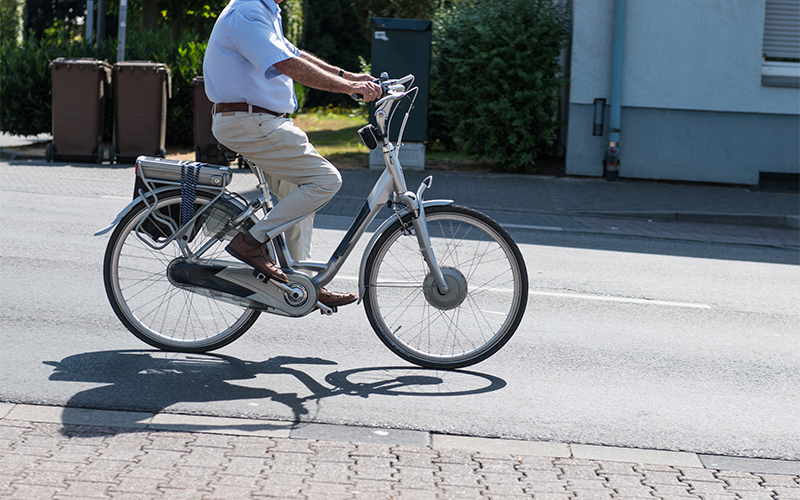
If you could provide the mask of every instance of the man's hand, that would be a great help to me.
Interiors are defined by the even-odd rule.
[[[349,95],[357,94],[361,95],[363,101],[370,102],[380,98],[382,91],[381,86],[373,82],[374,79],[371,76],[368,80],[352,82],[354,89]]]

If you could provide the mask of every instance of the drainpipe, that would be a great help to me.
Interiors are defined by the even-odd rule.
[[[617,179],[620,167],[620,144],[621,101],[622,87],[624,43],[624,35],[626,0],[614,0],[614,14],[611,87],[609,133],[609,143],[604,162],[604,175],[607,180],[612,181]]]
[[[87,0],[87,6],[86,31],[85,39],[88,43],[92,44],[92,39],[94,35],[93,31],[94,17],[94,0]]]
[[[117,58],[117,62],[121,62],[125,60],[126,37],[127,17],[127,4],[128,0],[120,0],[119,11],[118,45]]]

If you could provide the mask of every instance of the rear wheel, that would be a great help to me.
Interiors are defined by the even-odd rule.
[[[208,209],[198,220],[189,240],[184,242],[173,241],[163,249],[152,248],[149,244],[161,246],[172,232],[170,226],[181,227],[181,196],[178,190],[159,194],[155,210],[148,214],[148,207],[142,202],[135,206],[118,224],[108,243],[104,261],[104,279],[107,296],[118,318],[131,332],[146,343],[163,350],[187,352],[205,352],[220,348],[235,340],[248,330],[259,316],[259,312],[245,305],[202,295],[174,285],[166,275],[170,263],[178,257],[186,258],[220,232],[227,221],[239,213],[242,207],[230,200],[220,200]],[[233,230],[223,235],[201,258],[206,259],[228,258],[224,248],[237,232]],[[196,212],[212,201],[214,195],[198,192],[195,203]]]
[[[455,205],[429,208],[425,212],[433,250],[450,290],[446,295],[440,293],[422,256],[415,236],[407,232],[399,221],[390,226],[380,237],[368,256],[365,267],[366,291],[364,305],[369,321],[381,340],[400,357],[424,367],[450,369],[472,365],[486,359],[500,349],[514,334],[523,316],[527,302],[528,282],[526,267],[518,247],[511,237],[496,221],[475,210]],[[403,222],[410,228],[410,215]]]

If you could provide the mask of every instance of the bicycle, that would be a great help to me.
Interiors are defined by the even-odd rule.
[[[251,201],[227,189],[233,175],[229,167],[149,157],[137,158],[134,199],[100,235],[113,230],[104,257],[104,280],[107,296],[117,317],[139,339],[163,351],[208,352],[232,343],[250,328],[262,312],[300,318],[318,309],[327,316],[337,312],[317,300],[317,290],[331,281],[383,206],[388,206],[392,213],[374,233],[360,261],[358,293],[372,328],[387,347],[406,361],[428,368],[451,369],[472,365],[488,358],[509,341],[521,322],[528,298],[527,270],[520,250],[508,232],[487,215],[447,200],[423,201],[424,193],[432,185],[432,176],[426,178],[415,193],[408,190],[398,156],[405,124],[417,93],[413,75],[391,81],[384,73],[379,80],[384,93],[374,106],[375,123],[359,129],[359,135],[370,150],[381,145],[386,167],[328,262],[293,261],[282,235],[270,240],[270,251],[290,280],[285,284],[271,280],[224,253],[225,246],[238,232],[248,230],[258,219],[257,212],[268,214],[273,205],[263,173],[245,160],[257,177],[260,195]],[[411,100],[396,145],[389,140],[389,128],[399,102],[407,98]]]

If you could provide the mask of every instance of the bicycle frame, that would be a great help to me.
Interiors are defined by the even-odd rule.
[[[406,91],[405,84],[414,80],[412,75],[384,83],[385,94],[376,104],[376,115],[382,139],[382,150],[386,167],[374,186],[343,238],[327,262],[293,260],[282,234],[270,241],[271,250],[280,263],[281,267],[301,272],[303,281],[307,280],[318,289],[332,281],[362,236],[384,206],[390,207],[394,212],[375,232],[364,253],[359,272],[359,298],[363,299],[365,290],[364,269],[366,258],[382,232],[398,219],[402,222],[406,215],[411,214],[411,225],[406,223],[406,231],[416,236],[421,252],[441,293],[446,294],[449,289],[432,249],[425,217],[425,207],[453,204],[453,200],[441,200],[423,201],[424,192],[432,185],[432,177],[428,176],[421,184],[416,193],[408,190],[396,147],[389,139],[388,124],[391,120],[393,106],[403,97],[417,91],[416,87]],[[156,245],[147,241],[137,233],[140,239],[151,248],[158,249],[164,248],[174,241],[178,241],[184,255],[190,261],[198,261],[221,237],[213,237],[205,244],[190,255],[183,236],[192,230],[197,220],[207,209],[220,201],[225,193],[237,195],[227,190],[227,177],[221,181],[221,185],[213,186],[216,195],[188,221],[179,227],[155,213],[159,193],[168,188],[181,187],[181,182],[159,179],[157,186],[142,172],[141,177],[147,190],[139,190],[139,196],[121,212],[110,226],[95,235],[101,235],[111,230],[133,206],[143,201],[149,209],[148,214],[169,228],[172,233],[166,240]],[[258,186],[262,196],[245,206],[241,214],[230,221],[230,227],[237,227],[261,208],[267,216],[273,205],[264,173],[256,166],[245,160],[258,179]],[[271,280],[272,285],[290,295],[297,292],[288,285]],[[331,314],[333,310],[317,301],[317,307],[327,314]],[[312,277],[301,271],[311,271]],[[207,191],[210,186],[203,186]]]

